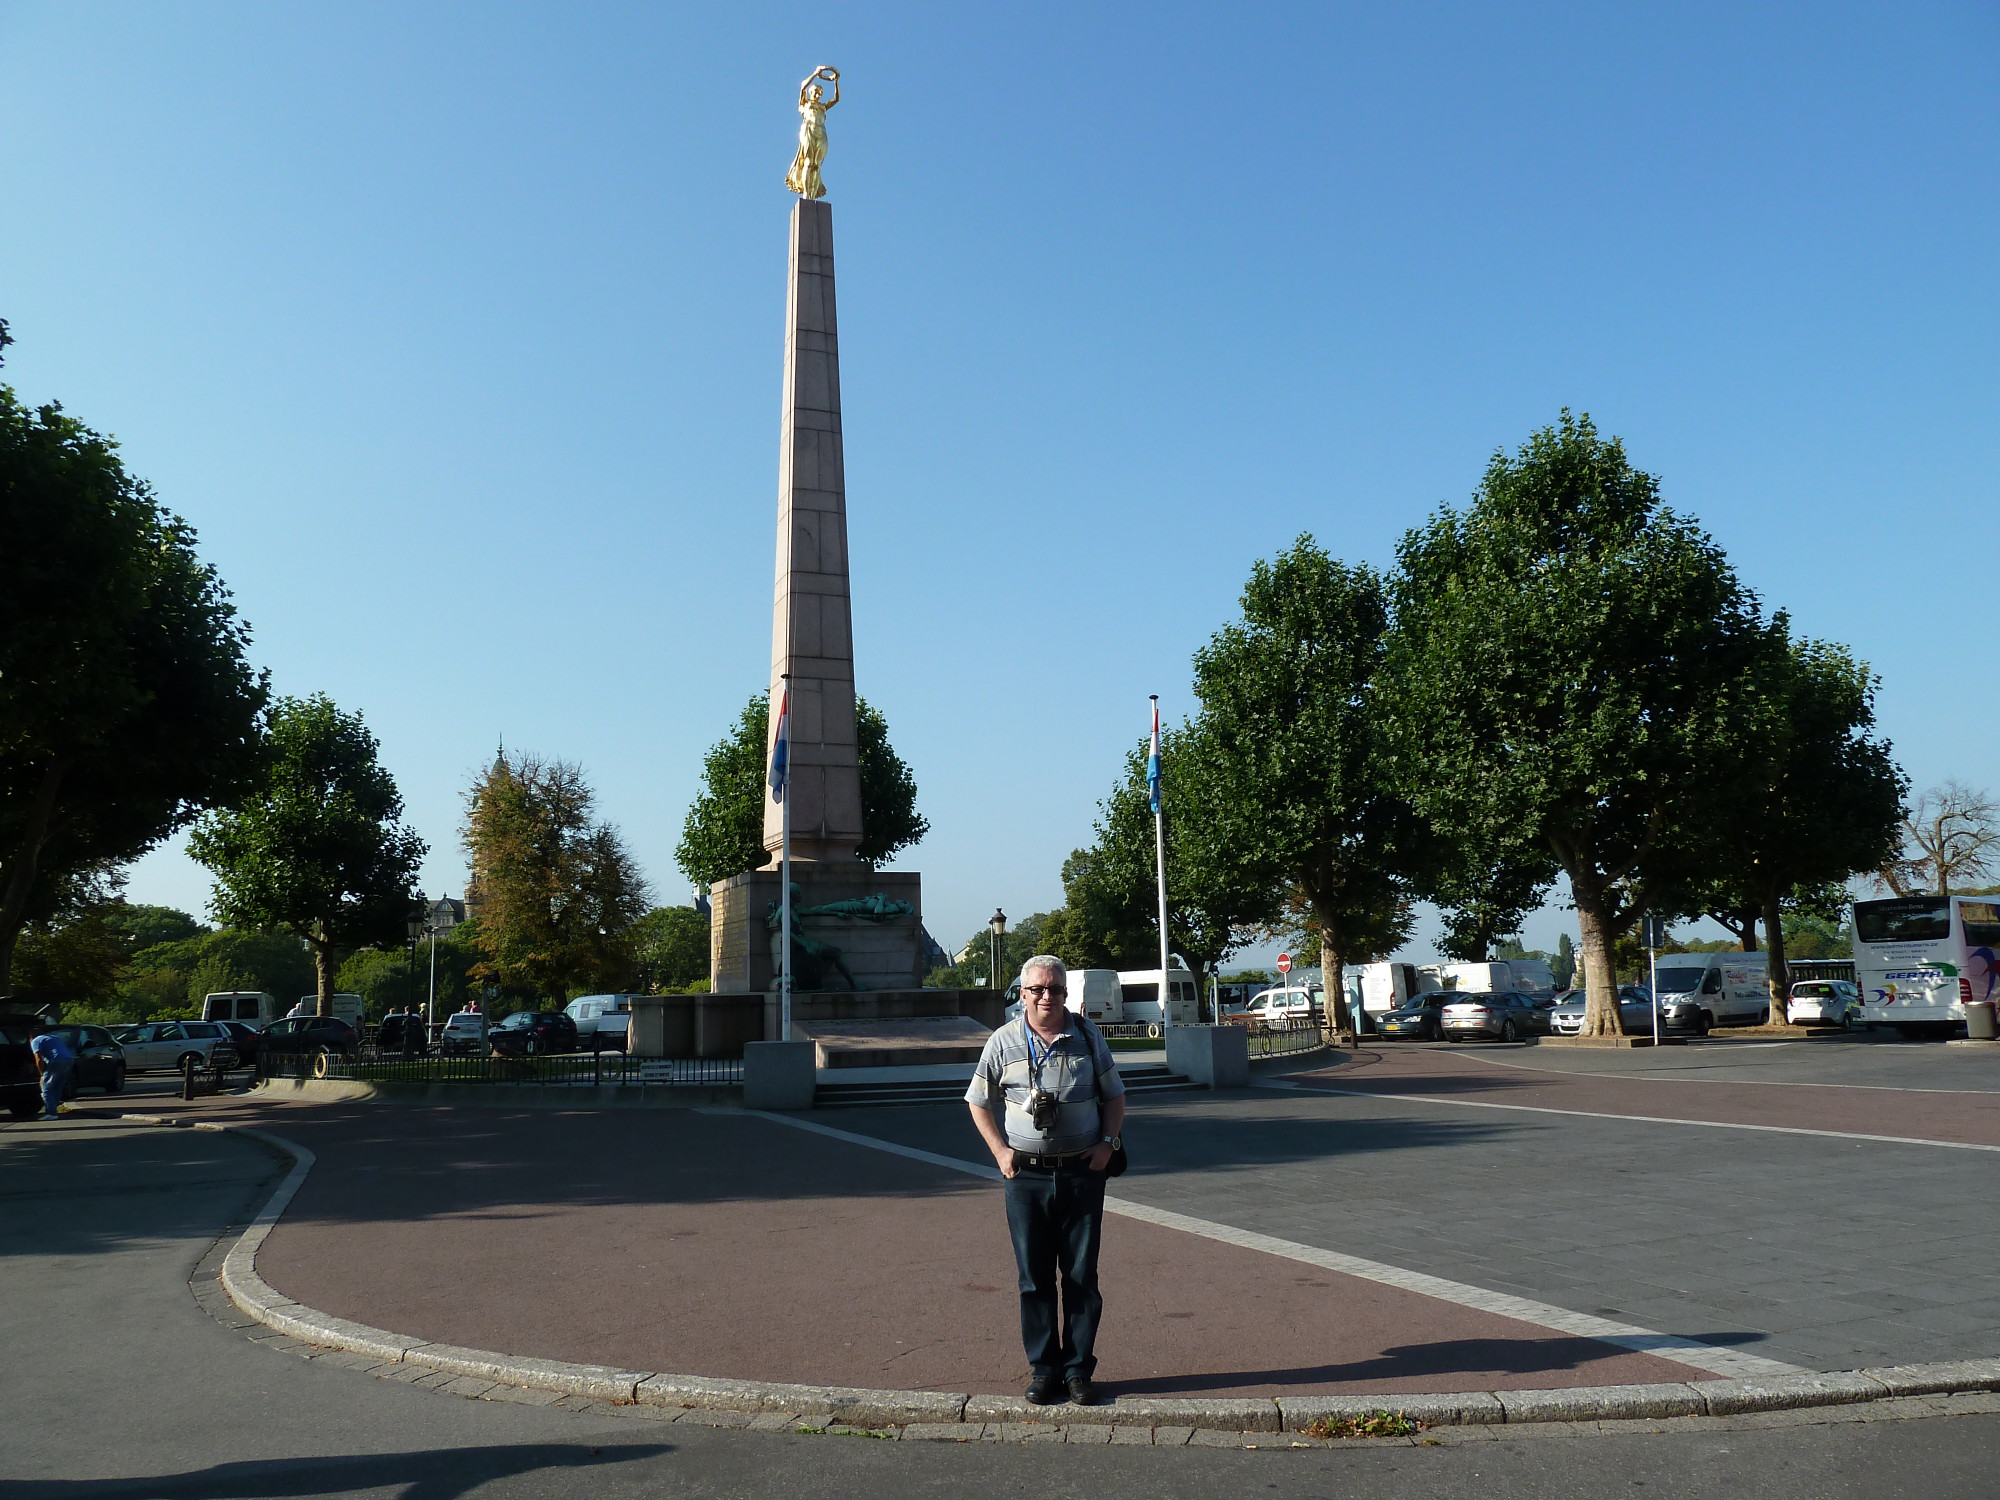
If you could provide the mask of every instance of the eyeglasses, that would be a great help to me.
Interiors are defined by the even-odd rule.
[[[1063,996],[1067,993],[1065,985],[1023,985],[1020,990],[1024,998],[1039,998],[1051,996]]]

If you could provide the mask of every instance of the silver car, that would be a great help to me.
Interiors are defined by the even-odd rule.
[[[1506,1042],[1549,1032],[1551,1009],[1546,1003],[1537,1003],[1537,996],[1516,992],[1466,994],[1447,999],[1439,1022],[1444,1040],[1455,1042],[1471,1037],[1493,1037]]]
[[[1627,1035],[1650,1035],[1653,1029],[1651,1000],[1643,987],[1635,985],[1622,985],[1619,991],[1620,1030]],[[1558,1002],[1550,1013],[1555,1035],[1579,1036],[1583,1029],[1586,1005],[1585,991],[1576,988],[1557,997]]]

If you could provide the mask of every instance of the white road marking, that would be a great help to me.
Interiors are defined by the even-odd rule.
[[[1905,1092],[1954,1095],[1979,1098],[2000,1098],[2000,1090],[1980,1089],[1953,1089],[1890,1085],[1684,1076],[1662,1072],[1632,1073],[1607,1073],[1578,1069],[1557,1068],[1514,1062],[1473,1052],[1450,1053],[1459,1060],[1558,1077],[1588,1077],[1621,1081],[1652,1081],[1682,1083],[1727,1084],[1750,1086],[1840,1089],[1879,1092]],[[1788,1048],[1798,1044],[1787,1042],[1773,1042],[1760,1044],[1737,1044],[1731,1051],[1761,1050],[1765,1048]]]
[[[1847,1142],[1868,1142],[2000,1153],[2000,1145],[1948,1141],[1776,1125],[1704,1120],[1558,1108],[1345,1088],[1290,1080],[1258,1080],[1253,1086],[1363,1098],[1380,1103],[1415,1103],[1667,1125],[1786,1134],[1832,1139]]]
[[[1253,1250],[1518,1321],[1668,1359],[1724,1378],[1758,1378],[1805,1373],[1800,1367],[1729,1349],[1712,1346],[1563,1308],[1146,1205],[1107,1193],[1105,1203],[1110,1212],[1233,1246]],[[993,1181],[1002,1180],[996,1168],[774,1112],[712,1110],[707,1113],[745,1113],[793,1128]]]

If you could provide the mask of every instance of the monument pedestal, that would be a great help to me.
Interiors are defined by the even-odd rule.
[[[857,861],[838,864],[794,863],[794,933],[837,948],[857,992],[916,990],[923,986],[921,876],[914,872],[873,872]],[[711,984],[716,994],[750,994],[777,990],[776,937],[766,918],[781,892],[776,865],[715,883],[711,888]],[[886,919],[832,915],[798,916],[808,908],[865,899],[879,894],[912,910]],[[834,976],[831,983],[811,983],[812,991],[845,987],[832,963],[821,966]],[[795,995],[808,988],[795,968]]]

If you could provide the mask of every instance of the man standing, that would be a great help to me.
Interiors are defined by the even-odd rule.
[[[30,1046],[40,1078],[45,1114],[48,1119],[58,1119],[68,1078],[76,1056],[59,1031],[43,1031],[31,1039]]]
[[[1008,1221],[1019,1273],[1022,1337],[1032,1373],[1025,1399],[1034,1404],[1094,1404],[1094,1342],[1102,1310],[1097,1274],[1107,1166],[1120,1143],[1126,1090],[1102,1033],[1066,1008],[1066,969],[1060,958],[1040,954],[1026,961],[1019,976],[1023,1016],[991,1033],[966,1095],[974,1124],[988,1145],[1003,1177]]]

